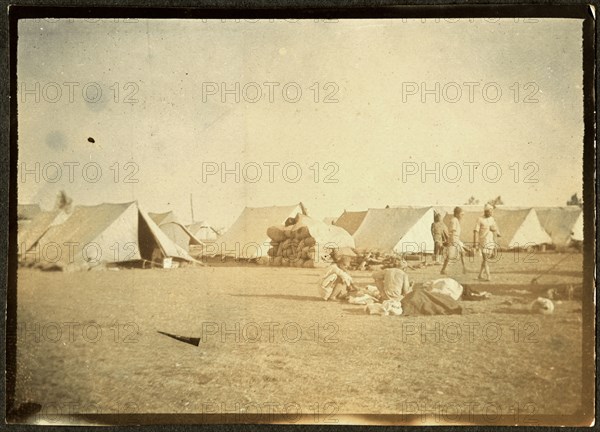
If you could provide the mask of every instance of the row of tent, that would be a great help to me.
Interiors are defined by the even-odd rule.
[[[419,252],[432,253],[434,246],[430,228],[436,212],[440,214],[448,227],[453,214],[453,207],[394,207],[382,209],[369,209],[365,211],[345,212],[334,220],[329,219],[334,225],[344,228],[353,236],[357,249],[384,252],[393,252],[400,253]],[[578,206],[523,208],[502,206],[495,209],[493,215],[502,234],[497,240],[501,249],[527,248],[532,246],[553,245],[558,248],[564,248],[583,241],[583,212]],[[473,244],[473,232],[479,218],[483,213],[480,206],[462,206],[464,214],[461,223],[461,240],[466,244]]]
[[[186,226],[180,223],[172,212],[162,213],[145,213],[135,201],[121,204],[102,204],[95,206],[77,206],[69,214],[62,211],[42,211],[36,205],[18,205],[19,226],[18,239],[19,256],[21,260],[36,259],[58,268],[86,268],[96,263],[133,262],[138,261],[160,265],[169,260],[180,262],[195,262],[189,252],[190,247],[198,246],[204,255],[242,258],[247,259],[267,258],[272,242],[267,233],[269,227],[285,225],[288,220],[301,217],[324,254],[328,246],[391,253],[431,253],[434,247],[431,232],[435,212],[442,214],[447,224],[452,214],[452,207],[396,207],[353,212],[344,211],[339,217],[319,221],[309,217],[302,203],[287,206],[247,207],[224,235],[220,236],[208,224],[199,223]],[[500,247],[506,249],[528,247],[534,245],[554,245],[561,248],[583,240],[583,212],[578,206],[521,208],[503,206],[495,209],[494,216],[501,230]],[[480,207],[463,206],[462,241],[470,244],[473,240],[473,229],[482,212]]]
[[[189,253],[189,246],[204,244],[187,227],[178,222],[172,212],[164,213],[145,213],[136,202],[118,204],[106,203],[94,206],[76,206],[72,212],[36,210],[33,206],[19,206],[17,244],[20,261],[44,268],[56,268],[65,270],[90,268],[100,264],[115,263],[147,263],[151,265],[164,266],[168,263],[196,262]]]
[[[266,258],[273,245],[266,231],[270,227],[283,227],[289,218],[308,229],[311,237],[315,239],[317,248],[325,252],[328,247],[352,249],[355,245],[352,236],[343,229],[309,217],[302,204],[256,208],[246,208],[226,233],[221,236],[207,224],[182,225],[172,212],[162,213],[145,213],[136,202],[122,204],[102,204],[95,206],[76,206],[72,212],[54,211],[35,211],[29,206],[19,206],[18,248],[20,260],[24,262],[31,260],[42,263],[51,268],[76,269],[90,267],[101,261],[107,263],[138,261],[159,264],[165,259],[191,262],[195,260],[189,253],[190,249],[199,250],[203,256],[217,256],[250,259]],[[203,236],[199,239],[195,233],[199,233]]]
[[[341,248],[349,248],[387,253],[432,253],[434,249],[431,227],[435,213],[441,214],[445,223],[449,225],[453,207],[436,206],[420,207],[402,206],[398,207],[352,212],[345,211],[337,218],[325,218],[320,224],[312,221],[318,244],[335,244]],[[502,206],[495,209],[494,216],[503,236],[498,239],[500,249],[528,248],[532,246],[551,245],[561,248],[583,241],[583,212],[578,206],[522,208]],[[215,244],[211,254],[247,258],[266,257],[270,240],[266,232],[269,227],[284,224],[287,219],[306,214],[304,206],[300,203],[295,205],[252,208],[247,206],[232,226]],[[461,239],[465,244],[473,243],[473,231],[478,219],[483,214],[481,206],[462,206],[463,212]]]
[[[215,240],[219,235],[218,231],[205,221],[200,221],[184,226],[194,238],[203,241],[210,241]],[[41,213],[45,214],[45,217],[49,217],[52,212],[43,211],[38,204],[18,204],[18,220],[25,226],[38,215]],[[171,211],[164,213],[153,213],[149,212],[148,215],[160,226],[175,223],[183,226],[178,220],[174,213]]]
[[[282,206],[260,207],[256,208],[246,207],[238,218],[222,237],[214,244],[209,254],[246,259],[263,259],[268,260],[269,250],[278,243],[270,238],[267,232],[269,228],[285,229],[286,225],[290,227],[304,227],[307,231],[307,235],[314,239],[316,253],[314,264],[318,264],[330,248],[346,250],[352,250],[356,245],[351,235],[344,229],[310,217],[302,203],[292,205]]]

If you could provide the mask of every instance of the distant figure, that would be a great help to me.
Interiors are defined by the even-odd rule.
[[[434,243],[434,265],[442,265],[442,254],[444,247],[444,243],[447,243],[449,238],[447,226],[443,222],[441,218],[441,214],[434,212],[434,221],[431,226],[431,231]]]
[[[478,219],[477,223],[474,229],[474,243],[481,249],[482,257],[482,262],[479,274],[478,279],[484,281],[490,281],[489,259],[495,256],[497,245],[495,240],[494,233],[497,237],[501,236],[495,220],[492,215],[493,206],[487,203],[484,207],[484,215]],[[484,279],[484,272],[486,276]]]
[[[450,223],[448,243],[446,249],[446,256],[441,270],[441,274],[446,274],[446,269],[450,259],[459,256],[461,261],[464,275],[468,272],[465,265],[464,256],[465,249],[464,245],[460,239],[461,229],[460,221],[464,214],[463,210],[459,207],[454,207],[453,216]]]
[[[319,284],[319,297],[325,300],[340,300],[346,297],[348,291],[352,291],[355,290],[352,278],[347,271],[351,260],[349,256],[341,256],[330,266],[327,269]]]

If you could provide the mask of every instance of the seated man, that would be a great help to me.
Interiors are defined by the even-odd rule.
[[[372,276],[380,293],[380,301],[391,300],[401,300],[404,296],[412,291],[413,284],[409,283],[408,276],[403,270],[396,268],[388,268],[373,273]]]
[[[349,256],[341,256],[330,266],[327,269],[319,284],[319,296],[325,300],[339,300],[345,298],[347,292],[355,290],[351,276],[347,272],[351,260]]]

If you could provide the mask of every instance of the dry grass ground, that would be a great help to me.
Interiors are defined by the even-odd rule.
[[[519,410],[539,414],[573,414],[579,407],[582,389],[582,341],[581,302],[559,301],[553,316],[530,315],[524,307],[534,296],[530,280],[565,255],[539,254],[525,262],[526,256],[505,255],[492,269],[493,281],[485,284],[476,282],[476,261],[469,264],[470,274],[461,275],[457,263],[449,269],[450,276],[473,288],[492,292],[492,299],[480,302],[462,302],[465,309],[463,316],[405,317],[368,316],[361,306],[320,301],[316,296],[316,285],[322,270],[261,267],[218,267],[92,272],[67,274],[20,270],[18,276],[18,371],[16,402],[37,402],[43,407],[73,405],[76,409],[107,412],[197,413],[224,409],[231,410],[291,404],[305,413],[320,412],[326,416],[347,413],[397,413],[422,412],[437,404],[470,406],[475,414],[492,408],[506,414]],[[563,263],[540,280],[542,284],[581,283],[582,255],[572,253]],[[410,271],[410,278],[418,282],[438,277],[439,266]],[[159,334],[158,330],[182,335],[204,337],[198,348]],[[370,283],[370,272],[352,272],[358,283]],[[71,338],[68,323],[77,323]]]

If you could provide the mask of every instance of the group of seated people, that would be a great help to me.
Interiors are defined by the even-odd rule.
[[[328,267],[325,274],[320,282],[319,289],[319,296],[325,300],[335,301],[336,300],[344,300],[348,298],[350,294],[359,294],[367,292],[355,285],[352,278],[348,272],[352,259],[348,256],[342,256],[335,259],[334,263]],[[400,300],[407,294],[412,291],[413,284],[409,283],[408,276],[402,269],[394,268],[389,268],[373,272],[374,282],[378,290],[377,298],[381,301],[388,300]]]
[[[462,308],[457,301],[463,294],[463,287],[453,279],[445,278],[426,282],[415,287],[414,282],[410,282],[408,275],[402,268],[388,268],[376,271],[372,275],[375,284],[362,287],[357,286],[348,272],[352,259],[348,256],[333,257],[334,263],[328,267],[324,275],[320,280],[318,290],[320,298],[327,301],[347,301],[354,304],[367,304],[376,303],[403,311],[395,314],[411,315],[462,314]]]

